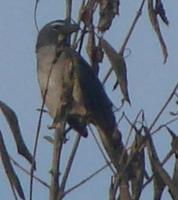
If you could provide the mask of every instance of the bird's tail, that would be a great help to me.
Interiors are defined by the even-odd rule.
[[[104,147],[111,161],[116,169],[117,170],[119,170],[119,168],[121,161],[121,155],[123,155],[124,151],[124,146],[122,142],[122,135],[119,129],[118,129],[116,125],[112,130],[104,129],[102,127],[96,126],[101,140]]]

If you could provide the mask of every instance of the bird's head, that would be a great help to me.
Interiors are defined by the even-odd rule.
[[[41,47],[51,45],[56,45],[60,42],[64,42],[67,43],[67,39],[73,32],[77,32],[79,30],[79,26],[78,24],[74,24],[70,23],[66,20],[57,20],[50,22],[47,24],[40,30],[37,40],[36,48],[38,49]]]

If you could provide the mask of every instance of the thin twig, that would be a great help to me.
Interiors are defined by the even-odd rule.
[[[173,154],[172,150],[170,150],[168,154],[166,156],[161,163],[161,166],[163,166],[169,159]],[[144,189],[152,180],[155,174],[154,172],[151,177],[143,184],[142,189]]]
[[[12,192],[15,200],[18,200],[17,193],[16,195],[15,189],[11,180],[9,180]]]
[[[68,194],[75,189],[79,187],[85,183],[87,182],[98,174],[102,171],[108,167],[108,164],[106,164],[98,170],[93,173],[89,176],[74,186],[70,188],[66,191],[64,193],[64,197],[67,193]]]
[[[112,191],[112,195],[111,199],[112,199],[116,196],[118,189],[119,184],[121,184],[123,178],[125,173],[126,173],[126,171],[130,165],[135,156],[139,149],[139,148],[138,146],[138,150],[136,150],[133,154],[128,157],[128,159],[127,163],[120,172],[119,176],[116,176],[115,183],[113,185]],[[125,116],[125,117],[127,121],[131,126],[131,127],[126,143],[125,147],[127,146],[130,136],[132,132],[132,130],[135,130],[137,133],[137,130],[135,126],[136,123],[138,118],[139,118],[140,114],[143,114],[144,113],[143,110],[140,110],[136,117],[134,121],[134,123],[131,123],[129,119],[128,119],[126,115]],[[125,148],[122,153],[120,158],[119,162],[121,162],[126,151],[126,148]],[[139,147],[141,145],[140,143]]]
[[[79,55],[81,53],[82,45],[83,45],[84,39],[86,32],[86,25],[84,25],[84,27],[81,33],[80,42],[78,51]]]
[[[81,21],[81,13],[85,5],[86,0],[83,0],[79,9],[79,13],[77,22],[79,25],[80,27]],[[74,34],[72,45],[75,46],[77,39],[79,31],[78,31],[75,33]]]
[[[72,0],[66,0],[66,18],[70,20],[71,20],[72,8]]]
[[[21,165],[11,157],[10,158],[11,160],[15,166],[28,175],[30,175],[32,174]],[[44,186],[49,189],[49,185],[45,182],[36,176],[34,174],[34,179],[40,183]]]
[[[138,11],[132,24],[128,33],[122,46],[119,52],[119,53],[123,55],[125,49],[128,42],[135,27],[138,20],[142,13],[143,5],[144,7],[145,0],[143,0]]]
[[[170,120],[164,124],[163,124],[151,132],[150,135],[153,135],[159,131],[163,128],[165,128],[172,123],[173,123],[178,120],[178,117],[175,118]]]
[[[72,0],[66,0],[66,18],[68,23],[72,22],[71,21],[72,9]],[[70,44],[71,42],[71,36],[70,33],[67,37],[67,39],[68,41],[66,42]]]
[[[58,200],[62,199],[60,197],[62,194],[62,197],[65,189],[65,188],[68,177],[71,170],[71,169],[74,159],[75,156],[78,148],[79,147],[79,143],[81,138],[81,135],[77,134],[74,142],[73,147],[71,151],[71,153],[68,160],[67,165],[65,169],[64,176],[63,174],[62,182],[61,184],[59,194],[60,192],[58,199]]]
[[[152,123],[148,129],[148,132],[151,133],[151,131],[154,126],[163,112],[166,108],[172,99],[175,94],[177,89],[178,89],[178,82],[169,96],[165,103],[159,112],[156,116]],[[142,144],[139,145],[139,151],[140,151],[144,148],[146,144],[145,145],[145,140],[143,140]]]
[[[160,111],[155,118],[155,119],[148,129],[148,131],[152,131],[151,130],[156,123],[159,118],[169,103],[173,97],[178,87],[178,83],[177,83],[170,95]],[[129,158],[127,164],[124,168],[122,172],[122,174],[123,174],[125,173],[128,166],[129,166],[133,159],[135,155],[138,151],[140,152],[145,146],[146,137],[141,144],[137,146],[139,147],[136,149],[135,153],[132,154]],[[121,175],[120,178],[119,180],[119,177],[117,181],[119,184],[119,181],[122,177],[124,175]]]
[[[34,19],[35,27],[38,33],[39,33],[39,31],[37,19],[37,9],[39,1],[40,0],[36,0],[35,2],[34,13]]]
[[[30,174],[31,172],[30,181],[30,192],[29,199],[32,200],[33,190],[33,183],[34,171],[34,167],[33,167],[34,165],[36,156],[38,143],[40,131],[42,121],[43,111],[42,111],[44,107],[46,94],[47,92],[47,91],[46,89],[45,95],[43,97],[42,106],[41,104],[41,109],[39,117],[39,119],[37,127],[36,135],[35,139],[35,143],[33,153],[33,161],[31,166],[31,170]]]
[[[50,68],[46,84],[44,93],[42,101],[42,105],[41,105],[39,117],[38,122],[36,133],[35,142],[33,152],[33,161],[31,167],[30,185],[30,191],[29,200],[32,200],[33,190],[33,184],[34,170],[35,158],[36,158],[38,142],[40,133],[41,125],[42,122],[43,112],[45,104],[46,97],[48,89],[48,87],[50,79],[54,64],[55,64],[56,57],[55,55],[54,61],[51,65]]]
[[[91,132],[96,144],[97,144],[97,146],[103,157],[105,161],[108,165],[113,173],[114,174],[116,174],[116,172],[114,168],[112,167],[111,163],[106,156],[105,153],[102,148],[99,142],[98,141],[97,137],[96,137],[94,132],[91,126],[92,125],[87,126],[89,127],[90,131]]]
[[[143,0],[140,6],[139,10],[138,10],[136,15],[128,32],[128,34],[127,34],[122,46],[121,47],[119,51],[119,54],[123,55],[124,51],[129,40],[131,36],[131,34],[132,34],[136,24],[137,23],[140,16],[141,16],[143,7],[145,2],[145,0]],[[112,67],[111,67],[105,76],[102,82],[103,84],[104,85],[108,79],[113,69]]]
[[[178,83],[177,83],[169,97],[159,112],[156,116],[154,120],[150,126],[148,130],[148,132],[151,132],[152,129],[160,117],[164,110],[165,110],[169,103],[172,99],[175,94],[175,93],[178,88]]]
[[[125,147],[127,147],[131,134],[134,129],[136,132],[136,126],[135,126],[140,115],[140,113],[141,115],[144,111],[141,109],[138,113],[133,123],[129,120],[129,119],[124,113],[125,118],[131,127],[127,138],[126,140]]]

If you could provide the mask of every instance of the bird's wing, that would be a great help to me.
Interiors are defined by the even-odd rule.
[[[73,65],[74,75],[77,80],[78,80],[80,89],[82,93],[84,104],[89,114],[92,123],[93,123],[99,127],[103,130],[107,131],[113,131],[116,123],[115,122],[115,117],[112,110],[112,104],[105,91],[101,83],[93,71],[89,64],[85,61],[81,55],[70,48],[68,50],[72,59]]]

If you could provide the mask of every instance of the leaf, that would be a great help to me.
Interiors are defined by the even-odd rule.
[[[44,136],[44,139],[48,141],[50,144],[54,144],[54,138],[50,136],[46,136],[48,135]]]
[[[173,198],[173,199],[178,200],[177,188],[176,187],[171,179],[169,175],[166,171],[157,160],[154,160],[153,165],[154,163],[154,167],[164,182],[168,187],[169,188],[169,192]],[[159,199],[161,198],[156,198]]]
[[[154,200],[160,200],[166,184],[171,191],[171,195],[172,193],[174,197],[176,195],[175,190],[175,188],[172,182],[170,177],[166,171],[164,169],[161,164],[158,156],[156,150],[149,132],[148,132],[147,128],[145,128],[145,132],[147,139],[146,146],[147,144],[148,153],[151,164],[151,166],[153,173],[154,193]]]
[[[11,183],[13,188],[15,188],[15,189],[20,197],[21,197],[21,199],[25,200],[25,198],[24,193],[19,180],[17,175],[16,174],[10,161],[10,159],[4,143],[4,142],[1,131],[0,132],[0,152],[2,161],[5,171],[10,183]]]
[[[92,23],[93,19],[93,15],[95,8],[97,5],[97,1],[95,0],[88,0],[88,1],[85,6],[82,6],[80,13],[80,17],[81,21],[82,21],[84,22],[86,26],[90,26]]]
[[[148,10],[150,21],[155,32],[157,36],[161,46],[163,54],[164,59],[163,63],[165,64],[167,60],[168,55],[167,48],[161,33],[159,25],[157,18],[157,14],[154,8],[153,7],[153,0],[148,0]]]
[[[25,144],[21,133],[17,117],[14,111],[4,103],[1,100],[0,103],[0,108],[4,115],[12,132],[17,147],[18,153],[25,157],[31,164],[33,163],[33,159],[31,154]]]
[[[172,146],[172,150],[178,158],[178,137],[177,135],[174,139],[173,137]]]
[[[133,172],[133,178],[131,179],[132,193],[132,199],[135,200],[139,199],[142,191],[143,182],[144,180],[145,164],[145,160],[144,149],[143,149],[139,152],[135,153],[140,145],[141,143],[142,145],[144,137],[140,134],[136,133],[135,140],[132,146],[131,151],[131,156],[134,155],[133,160],[131,164]]]
[[[174,166],[174,170],[172,180],[174,185],[177,186],[178,186],[178,158],[176,157]]]
[[[127,70],[125,61],[122,55],[116,52],[116,51],[106,40],[102,38],[100,42],[101,42],[101,45],[105,52],[109,60],[116,75],[117,79],[117,81],[115,85],[114,86],[114,90],[117,86],[117,82],[119,83],[120,87],[121,90],[125,100],[130,104],[131,104],[128,92],[127,85],[128,85],[127,78]]]
[[[86,48],[87,52],[88,55],[90,60],[91,66],[94,71],[96,75],[98,75],[99,69],[99,62],[102,62],[103,56],[103,52],[101,47],[99,43],[98,47],[96,44],[95,37],[94,27],[93,24],[90,28],[88,35],[88,39]]]
[[[178,156],[178,136],[168,127],[166,127],[168,131],[172,137],[172,140],[171,145],[172,149],[171,149],[173,153],[174,153],[177,158]]]
[[[162,0],[156,0],[156,4],[155,9],[156,13],[160,16],[163,22],[167,25],[169,25],[169,22],[167,17],[166,14],[165,10],[161,1]]]
[[[99,0],[99,6],[100,4],[99,10],[100,8],[100,14],[98,26],[99,31],[103,32],[109,29],[115,16],[119,14],[119,9],[120,1],[118,0]]]
[[[166,127],[169,133],[171,134],[172,138],[171,147],[172,147],[171,151],[175,154],[175,159],[174,170],[172,180],[174,185],[177,186],[178,184],[178,136],[168,127]]]

